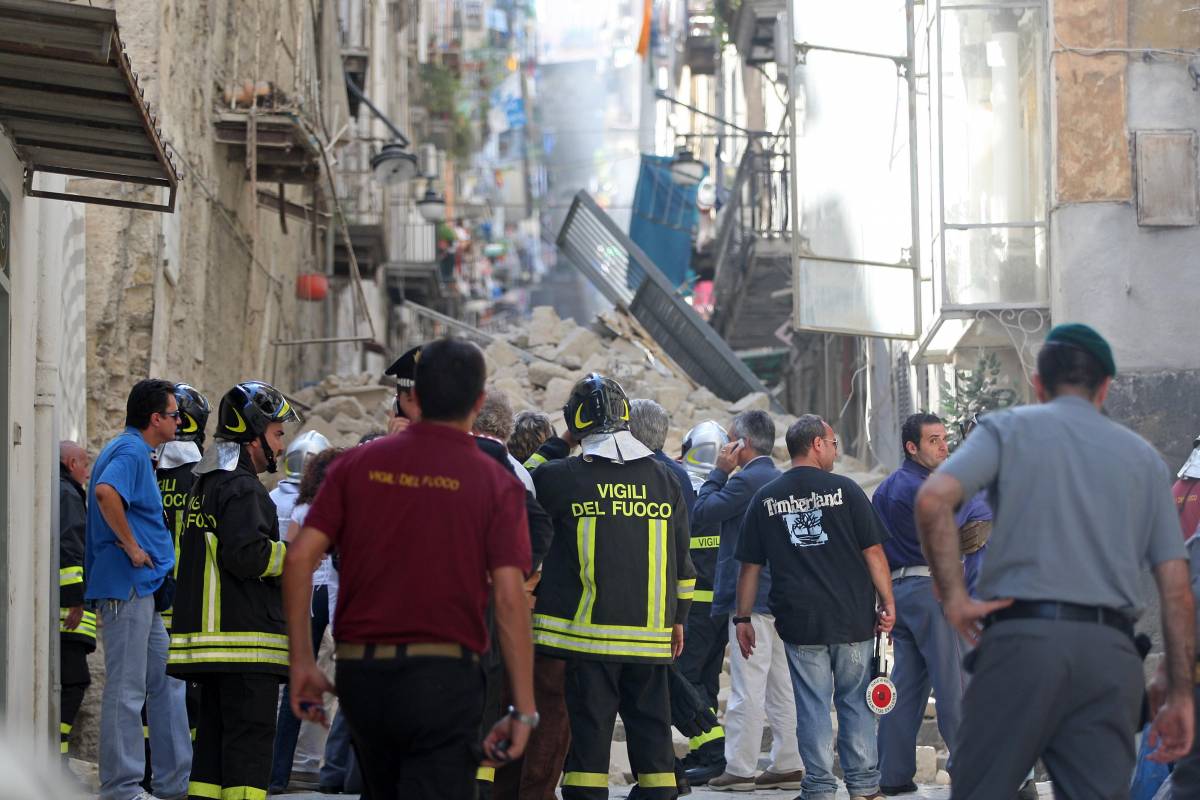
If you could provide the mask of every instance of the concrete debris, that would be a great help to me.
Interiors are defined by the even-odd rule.
[[[937,774],[937,754],[935,748],[930,746],[917,746],[916,751],[916,768],[915,782],[923,784],[933,783]]]

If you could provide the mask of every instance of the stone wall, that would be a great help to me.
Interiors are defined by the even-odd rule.
[[[249,5],[231,0],[144,2],[137,0],[113,1],[127,49],[157,120],[182,172],[174,216],[99,206],[87,206],[87,332],[88,432],[90,445],[97,447],[122,427],[127,390],[137,380],[151,375],[194,384],[214,401],[234,382],[254,378],[291,386],[321,378],[320,350],[274,347],[270,342],[323,335],[323,308],[296,300],[294,286],[298,272],[320,270],[323,251],[306,220],[290,218],[283,224],[276,210],[259,205],[253,190],[280,192],[294,203],[313,204],[313,186],[251,185],[243,158],[215,141],[213,118],[228,106],[223,88],[257,77],[281,89],[319,131],[322,117],[347,120],[344,96],[321,89],[340,67],[334,0],[311,3],[265,0]],[[322,35],[334,39],[323,48],[314,38],[313,11],[323,16]]]

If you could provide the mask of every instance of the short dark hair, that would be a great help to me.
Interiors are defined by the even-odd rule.
[[[1099,360],[1084,349],[1063,342],[1049,342],[1042,347],[1037,356],[1037,372],[1049,396],[1056,396],[1063,386],[1069,385],[1085,390],[1089,396],[1094,396],[1107,377],[1105,369]]]
[[[767,412],[760,410],[751,410],[740,413],[734,418],[730,427],[730,437],[745,439],[747,445],[760,455],[770,455],[774,449],[775,439],[775,422]]]
[[[793,458],[806,456],[809,452],[815,439],[825,437],[826,423],[820,416],[813,414],[804,414],[790,425],[785,435],[785,440],[789,455]]]
[[[175,388],[173,383],[158,379],[146,379],[138,382],[132,388],[128,397],[125,423],[126,427],[132,427],[140,431],[149,427],[151,416],[155,413],[162,413],[166,411],[169,398],[174,396]]]
[[[924,426],[935,424],[944,424],[943,420],[935,414],[924,412],[919,412],[911,415],[905,419],[901,429],[901,441],[904,458],[912,458],[907,449],[907,444],[910,443],[919,448]]]
[[[538,450],[541,445],[548,439],[557,434],[550,419],[546,414],[536,411],[526,410],[516,415],[513,432],[508,441],[508,448],[511,455],[517,460],[523,463]]]
[[[446,337],[422,348],[417,366],[415,388],[421,409],[422,419],[432,421],[448,421],[465,419],[483,392],[486,378],[486,365],[482,351],[471,342],[453,337]]]

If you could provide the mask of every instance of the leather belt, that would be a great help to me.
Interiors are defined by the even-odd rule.
[[[335,655],[338,660],[390,660],[408,658],[445,658],[478,660],[478,655],[466,649],[458,643],[412,643],[408,644],[338,643],[335,648]]]
[[[891,572],[891,576],[893,580],[898,580],[907,577],[931,577],[931,571],[929,566],[925,565],[915,565],[911,566],[907,566],[896,569]]]
[[[1063,602],[1043,601],[1017,601],[1007,608],[1001,609],[988,616],[984,622],[988,626],[1005,619],[1036,619],[1078,621],[1098,623],[1117,629],[1131,638],[1134,634],[1134,622],[1127,614],[1110,608]]]

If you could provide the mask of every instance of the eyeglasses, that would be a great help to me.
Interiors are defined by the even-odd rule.
[[[170,412],[157,412],[161,416],[170,417],[178,421],[181,417],[181,412],[177,410]]]
[[[822,440],[830,443],[834,449],[839,448],[839,441],[837,437],[831,438],[833,439],[828,439],[822,438]]]

